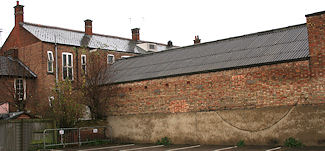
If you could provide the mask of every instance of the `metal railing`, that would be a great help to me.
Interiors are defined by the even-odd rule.
[[[77,145],[81,146],[82,144],[94,142],[99,141],[110,141],[112,138],[112,131],[111,127],[101,126],[98,126],[94,127],[90,127],[70,128],[65,128],[49,129],[45,129],[43,132],[43,148],[46,149],[46,147],[61,146],[63,146],[63,148],[67,145]]]

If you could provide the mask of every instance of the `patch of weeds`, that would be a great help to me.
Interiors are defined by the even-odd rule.
[[[172,144],[172,143],[171,139],[167,137],[163,137],[162,139],[161,137],[161,140],[159,140],[155,143],[159,145],[163,145],[167,146]]]
[[[285,146],[291,148],[300,148],[304,146],[301,141],[294,139],[296,138],[289,137],[289,138],[285,140],[284,145]]]
[[[236,145],[237,147],[241,147],[245,146],[245,144],[244,140],[239,140],[241,141],[238,141]]]

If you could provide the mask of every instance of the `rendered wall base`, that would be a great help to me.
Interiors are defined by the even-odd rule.
[[[228,110],[208,112],[178,113],[164,113],[118,116],[112,116],[108,117],[108,123],[113,129],[113,138],[118,141],[140,143],[154,143],[159,139],[166,136],[170,138],[174,144],[212,144],[233,145],[240,140],[244,140],[246,144],[257,145],[264,145],[276,142],[283,144],[284,140],[289,137],[293,137],[301,141],[306,145],[321,146],[325,146],[325,105],[306,105],[304,106],[294,106],[278,107],[254,109],[248,109]]]

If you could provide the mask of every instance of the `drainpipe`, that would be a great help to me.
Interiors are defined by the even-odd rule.
[[[56,85],[58,82],[58,54],[57,50],[58,52],[57,48],[56,35],[55,37],[55,62],[56,76],[55,74],[56,78],[55,76],[56,80]]]

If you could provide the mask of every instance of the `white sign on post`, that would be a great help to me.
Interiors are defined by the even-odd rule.
[[[59,130],[59,134],[62,135],[64,134],[64,130]]]
[[[93,133],[98,133],[98,129],[93,129]]]

